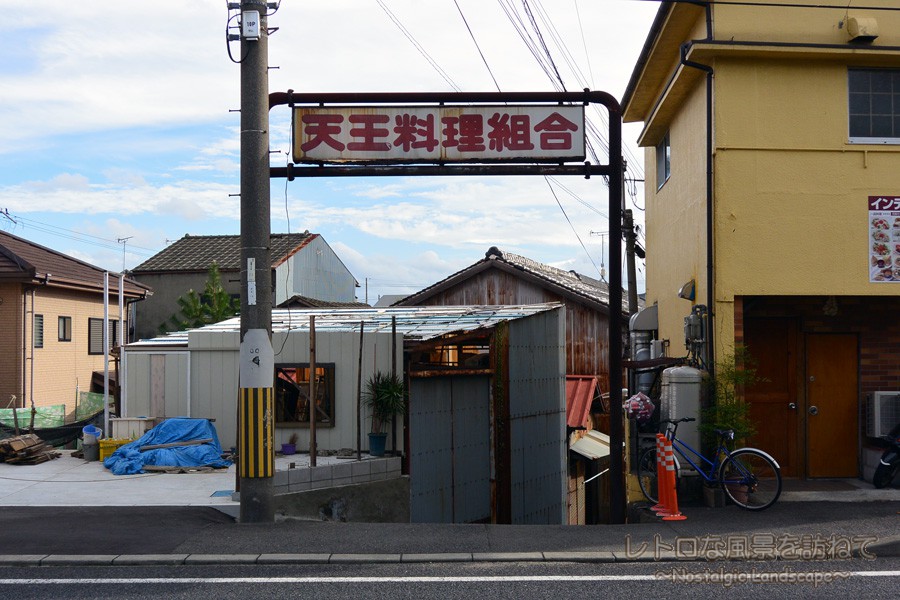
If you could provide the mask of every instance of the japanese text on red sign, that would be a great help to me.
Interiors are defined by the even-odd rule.
[[[294,116],[294,158],[295,162],[312,161],[438,161],[442,162],[490,160],[581,160],[584,156],[584,124],[583,107],[559,106],[482,107],[445,107],[423,108],[398,107],[382,108],[296,108]]]

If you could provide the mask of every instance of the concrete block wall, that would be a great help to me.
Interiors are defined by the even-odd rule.
[[[291,469],[284,471],[276,471],[274,479],[274,494],[293,493],[387,480],[401,477],[401,457],[388,457],[386,458],[374,458],[358,461],[319,466],[308,468]]]

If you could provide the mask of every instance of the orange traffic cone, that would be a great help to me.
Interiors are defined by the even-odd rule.
[[[657,483],[657,493],[658,499],[657,504],[651,507],[651,510],[658,513],[663,513],[667,511],[667,498],[665,482],[665,468],[664,463],[665,441],[666,439],[664,434],[658,433],[656,437],[657,438],[656,451]]]
[[[674,453],[671,440],[665,439],[665,486],[667,490],[667,504],[665,514],[662,519],[663,521],[684,520],[688,518],[679,512],[676,486]],[[662,485],[661,481],[658,485]]]

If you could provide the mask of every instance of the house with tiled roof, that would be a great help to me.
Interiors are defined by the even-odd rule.
[[[103,325],[104,317],[104,270],[7,232],[0,231],[0,345],[6,352],[0,364],[0,405],[4,408],[65,405],[67,414],[75,411],[76,391],[89,391],[94,371],[104,371]],[[110,330],[108,339],[111,349],[119,345],[118,309],[119,275],[111,272],[108,285]],[[123,287],[125,321],[123,330],[127,332],[127,315],[132,304],[150,295],[150,288],[125,277]],[[52,335],[56,324],[57,336]]]
[[[209,270],[213,263],[217,264],[225,291],[235,298],[241,298],[241,248],[239,235],[212,235],[208,236],[186,235],[135,268],[132,273],[135,279],[154,289],[154,295],[138,308],[135,320],[135,339],[144,339],[156,336],[178,309],[178,299],[192,289],[201,293],[205,288]],[[270,234],[270,252],[274,306],[282,305],[297,296],[319,301],[343,303],[356,301],[355,290],[360,285],[321,235],[306,231],[302,233]]]

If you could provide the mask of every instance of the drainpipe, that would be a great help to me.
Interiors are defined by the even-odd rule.
[[[714,324],[716,313],[715,306],[714,253],[713,170],[713,86],[714,70],[710,66],[687,60],[686,56],[694,42],[687,42],[681,46],[681,64],[687,67],[696,68],[706,73],[706,187],[706,218],[707,238],[706,242],[707,264],[707,302],[708,312],[706,333],[708,354],[706,367],[711,377],[715,378],[715,365]],[[712,24],[711,7],[707,2],[706,7],[706,23],[707,37],[704,41],[712,41]]]
[[[35,334],[34,329],[35,307],[35,288],[31,288],[31,326],[30,345],[30,359],[31,363],[29,385],[29,399],[33,407],[34,405],[34,372],[35,364],[34,341]],[[23,401],[23,408],[27,406]],[[30,428],[28,432],[33,432]],[[33,420],[31,422],[33,425]]]

